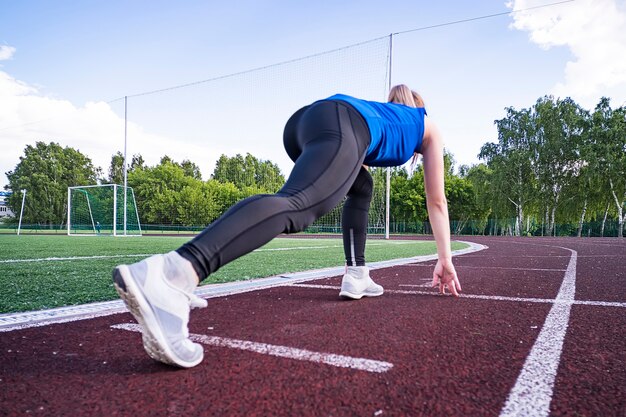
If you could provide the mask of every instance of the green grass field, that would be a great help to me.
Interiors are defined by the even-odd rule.
[[[62,306],[117,299],[111,280],[111,271],[118,264],[135,262],[151,254],[162,253],[175,249],[191,238],[187,237],[154,237],[146,236],[138,238],[80,237],[33,235],[0,235],[0,313],[36,310]],[[277,238],[262,248],[227,265],[205,280],[202,284],[236,281],[327,267],[344,265],[342,243],[340,239],[315,239]],[[366,258],[370,262],[430,254],[437,252],[433,241],[397,241],[369,240],[366,250]],[[453,242],[453,250],[464,248],[465,244]]]

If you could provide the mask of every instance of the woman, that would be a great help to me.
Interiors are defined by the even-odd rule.
[[[440,133],[427,116],[421,97],[402,84],[391,89],[388,103],[370,102],[343,95],[337,95],[316,102],[297,111],[287,122],[284,133],[284,147],[295,165],[286,183],[277,194],[254,196],[240,201],[193,239],[175,251],[162,255],[156,255],[135,264],[118,266],[112,273],[116,289],[142,328],[144,348],[153,359],[181,367],[193,367],[203,359],[203,348],[188,338],[189,307],[205,307],[207,301],[192,295],[198,283],[227,263],[265,244],[281,233],[294,233],[302,230],[334,207],[347,196],[343,217],[343,232],[347,269],[343,279],[340,295],[351,298],[382,295],[383,289],[370,279],[364,257],[367,217],[372,189],[372,179],[365,166],[399,166],[421,153],[423,162],[428,213],[437,245],[438,261],[433,274],[433,283],[444,294],[446,286],[456,297],[461,289],[451,258],[448,212],[444,189],[443,143]]]

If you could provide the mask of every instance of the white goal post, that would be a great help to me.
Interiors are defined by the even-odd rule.
[[[126,187],[115,184],[106,184],[102,185],[96,185],[68,187],[67,235],[72,236],[90,236],[101,235],[124,236],[141,236],[141,227],[134,193],[131,187]]]

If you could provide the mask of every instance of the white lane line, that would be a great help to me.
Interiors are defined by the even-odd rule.
[[[284,346],[233,339],[215,336],[211,336],[196,334],[190,334],[190,340],[210,346],[231,348],[273,356],[317,363],[321,363],[332,366],[353,369],[375,373],[383,373],[388,371],[393,368],[393,364],[388,362],[353,357],[335,354],[317,352]],[[127,323],[110,326],[113,328],[137,332],[141,332],[141,327],[137,324]]]
[[[455,269],[484,269],[507,270],[535,271],[552,271],[563,272],[567,270],[565,269],[535,268],[511,267],[497,267],[475,266],[467,266],[455,264]],[[414,267],[419,266],[431,268],[436,264],[433,263],[431,264],[419,264],[421,265],[412,264],[400,265],[403,267]]]
[[[557,268],[534,268],[512,267],[495,267],[477,266],[473,266],[455,265],[455,269],[487,269],[506,270],[510,270],[533,271],[552,271],[563,272],[567,269]]]
[[[335,245],[313,246],[290,247],[278,248],[263,248],[254,250],[253,252],[259,252],[282,251],[300,250],[317,249],[342,248],[343,248],[343,244],[339,244]],[[367,246],[382,246],[391,244],[398,245],[402,245],[411,244],[419,241],[403,241],[401,242],[396,242],[374,243],[368,243]]]
[[[156,254],[127,254],[123,255],[104,255],[84,256],[62,257],[33,258],[27,259],[16,259],[0,260],[0,263],[23,263],[44,262],[69,261],[103,259],[130,258],[145,258]],[[343,246],[340,245],[328,245],[324,246],[309,246],[285,248],[268,248],[255,250],[252,252],[286,251],[296,250],[319,249],[338,248]],[[373,244],[372,246],[381,245],[379,244]]]
[[[63,257],[31,258],[33,259],[16,259],[0,260],[0,263],[22,263],[37,262],[60,261],[89,260],[100,259],[130,258],[135,257],[141,258],[151,256],[154,254],[127,254],[125,255],[103,255],[85,256]]]
[[[569,255],[503,255],[500,257],[513,258],[527,258],[531,259],[546,258],[556,259],[561,258],[569,258]],[[615,257],[622,258],[625,256],[622,254],[599,254],[595,255],[579,255],[578,258],[610,258]],[[468,255],[464,258],[493,258],[493,255]],[[543,246],[548,246],[546,245],[540,245]],[[539,244],[536,245],[539,246]]]
[[[608,307],[617,307],[626,308],[626,303],[620,302],[614,302],[573,300],[561,299],[530,298],[518,297],[498,296],[474,294],[461,293],[460,298],[476,299],[497,301],[520,302],[540,303],[551,304],[576,305],[582,305]],[[420,295],[441,296],[436,290],[426,291],[385,289],[384,292],[388,294]],[[327,289],[336,291],[342,288],[339,286],[325,285],[298,283],[288,285],[288,286],[297,287],[319,289]]]
[[[424,283],[420,284],[399,284],[400,287],[404,287],[421,288],[432,288],[432,287],[431,283],[432,279],[427,279],[429,280],[424,280]]]
[[[547,316],[543,326],[529,354],[500,414],[501,417],[516,416],[529,416],[540,417],[549,415],[554,385],[562,351],[565,336],[567,331],[572,302],[575,296],[575,289],[577,252],[567,248],[572,253],[561,287],[555,301],[565,301],[565,303],[555,302]]]
[[[578,305],[603,306],[612,307],[626,307],[626,303],[614,302],[593,301],[591,300],[587,301],[579,300],[574,300],[571,304]]]

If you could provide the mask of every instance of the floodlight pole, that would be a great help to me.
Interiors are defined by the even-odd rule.
[[[113,184],[113,218],[112,222],[113,236],[117,236],[117,189],[118,185],[117,184]]]
[[[26,189],[22,189],[24,190],[21,190],[23,195],[21,208],[20,212],[20,216],[18,224],[17,234],[19,237],[21,228],[23,214],[24,208],[25,203]]]
[[[71,196],[71,187],[68,187],[67,206],[67,235],[69,236],[71,235],[70,231],[71,223]]]
[[[124,109],[125,113],[124,126],[124,162],[123,166],[124,174],[124,197],[123,202],[124,206],[123,223],[124,236],[128,235],[127,234],[127,96],[124,97]]]
[[[391,167],[388,167],[386,171],[386,187],[385,222],[385,239],[389,240],[390,236],[390,193]],[[392,71],[393,33],[389,34],[389,60],[388,64],[389,70],[388,87],[387,96],[391,89],[392,83],[391,79]]]

